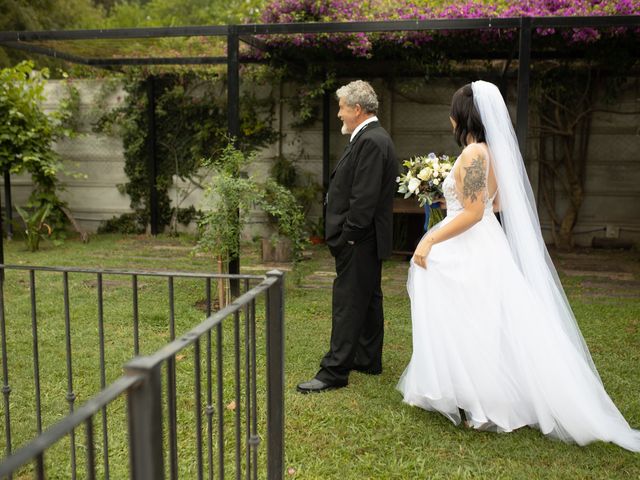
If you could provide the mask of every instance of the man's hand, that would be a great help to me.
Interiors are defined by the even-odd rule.
[[[433,245],[433,241],[431,237],[427,236],[421,240],[416,249],[412,258],[415,264],[421,267],[426,269],[427,265],[427,258]]]

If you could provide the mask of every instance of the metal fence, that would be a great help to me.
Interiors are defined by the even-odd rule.
[[[4,436],[6,456],[0,465],[0,478],[10,478],[32,471],[35,478],[124,478],[160,480],[166,478],[259,478],[282,478],[284,457],[284,348],[283,323],[284,299],[283,274],[275,270],[264,276],[229,275],[177,272],[156,272],[0,265],[0,330],[2,353]],[[34,401],[33,419],[25,419],[35,422],[36,438],[13,452],[12,425],[26,420],[12,418],[12,411],[17,408],[11,397],[15,393],[10,382],[9,363],[13,361],[7,329],[13,314],[27,298],[30,319],[31,365]],[[37,334],[56,331],[56,324],[40,314],[38,299],[42,291],[56,287],[55,277],[60,277],[64,329],[55,359],[65,358],[65,390],[58,402],[66,402],[67,415],[43,430],[43,415],[51,401],[51,389],[41,389],[43,343]],[[124,372],[108,384],[107,376],[115,361],[108,355],[118,356],[120,339],[106,349],[105,277],[113,277],[130,279],[129,290],[132,343],[132,358],[124,365]],[[81,406],[76,408],[79,374],[73,367],[79,362],[72,353],[73,329],[89,323],[95,326],[99,364],[99,391]],[[166,282],[166,291],[168,342],[146,355],[140,355],[146,335],[141,335],[145,316],[141,301],[141,279]],[[176,290],[177,281],[203,282],[205,319],[179,336],[176,332],[184,323],[177,322]],[[95,278],[88,291],[95,289],[96,319],[75,319],[72,300],[80,294],[76,276]],[[21,288],[24,295],[9,305],[8,292],[19,297]],[[240,295],[229,302],[224,301],[225,296],[234,291]],[[264,318],[264,330],[257,329],[257,324]],[[218,292],[218,306],[214,301],[212,292]],[[266,439],[266,450],[258,448]],[[29,279],[12,277],[21,273]],[[150,300],[154,306],[159,302],[155,297]],[[178,365],[188,355],[189,361]],[[46,275],[45,282],[35,283]],[[223,341],[230,334],[232,341]],[[26,416],[23,408],[18,415]]]

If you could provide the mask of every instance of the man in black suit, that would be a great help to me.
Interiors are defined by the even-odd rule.
[[[312,380],[298,384],[297,390],[302,393],[318,392],[347,386],[350,370],[356,370],[370,374],[380,374],[382,370],[382,349],[384,324],[381,273],[382,259],[390,257],[392,249],[393,198],[397,188],[398,164],[393,143],[388,133],[381,127],[377,118],[378,101],[374,89],[366,82],[358,80],[338,89],[339,109],[338,116],[343,122],[342,133],[351,135],[349,144],[332,173],[326,201],[325,234],[327,245],[335,258],[337,275],[333,285],[331,347],[322,360],[320,370]]]

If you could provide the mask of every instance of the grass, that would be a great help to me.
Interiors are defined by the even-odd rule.
[[[386,325],[383,375],[374,377],[353,372],[348,388],[320,395],[298,395],[294,385],[313,376],[329,342],[331,296],[330,281],[331,261],[323,246],[311,248],[311,258],[301,264],[298,273],[287,275],[285,361],[286,478],[308,479],[481,479],[613,479],[640,478],[640,456],[603,442],[580,447],[552,440],[527,427],[507,435],[469,431],[456,427],[440,415],[404,405],[394,386],[411,356],[411,329],[409,307],[403,284],[406,279],[406,265],[399,260],[387,262],[383,269]],[[586,286],[594,278],[589,275],[562,277],[577,318],[609,394],[632,426],[640,428],[640,265],[640,255],[632,252],[589,253],[585,258],[599,259],[612,270],[618,264],[632,277],[623,296],[618,282],[599,279],[604,290],[596,292]],[[170,270],[210,271],[213,263],[205,257],[190,256],[191,238],[99,236],[86,245],[71,240],[57,248],[45,244],[44,250],[30,255],[19,242],[9,242],[5,249],[5,263]],[[11,411],[14,446],[21,445],[34,434],[33,383],[28,285],[13,271],[6,284]],[[39,280],[38,313],[43,319],[38,331],[43,361],[44,422],[46,426],[66,414],[66,376],[64,360],[64,321],[61,308],[61,287],[53,281]],[[72,279],[73,312],[74,386],[81,403],[99,388],[95,293],[95,287],[88,278]],[[117,377],[132,351],[129,285],[110,279],[105,295],[107,382]],[[189,349],[178,363],[179,441],[181,478],[194,478],[195,452],[193,427],[193,351]],[[140,299],[143,352],[151,352],[168,340],[166,321],[166,284],[145,280]],[[125,478],[127,470],[124,401],[109,407],[111,478]],[[178,334],[202,320],[203,313],[195,307],[204,294],[199,284],[176,284],[176,318]],[[47,456],[52,471],[48,478],[68,478],[68,440]],[[259,273],[273,268],[259,265],[255,248],[247,245],[242,262],[247,273]],[[233,400],[232,356],[225,352],[225,405]],[[228,447],[232,451],[233,409],[225,409]],[[234,474],[232,452],[226,455],[227,474]],[[226,325],[225,340],[233,339],[233,325]],[[259,344],[264,345],[263,324],[258,322]],[[259,351],[258,369],[264,370],[264,350]],[[264,378],[260,378],[259,397],[264,400]],[[4,450],[4,435],[0,437],[0,449]],[[264,463],[264,442],[260,460]]]

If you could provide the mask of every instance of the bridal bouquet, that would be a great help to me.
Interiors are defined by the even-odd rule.
[[[412,195],[416,196],[419,202],[420,206],[424,206],[427,202],[430,206],[437,198],[443,197],[442,184],[444,180],[451,170],[453,163],[450,157],[446,155],[442,155],[438,156],[430,152],[427,156],[417,156],[403,162],[403,166],[407,168],[406,172],[397,178],[399,186],[398,192],[404,194],[404,199],[408,198]]]
[[[403,193],[405,199],[415,195],[417,198],[420,206],[424,207],[427,203],[430,207],[438,198],[443,198],[442,183],[451,170],[453,165],[452,159],[446,155],[442,155],[438,156],[434,153],[430,153],[426,156],[417,156],[403,162],[406,172],[396,178],[399,185],[398,193]],[[442,219],[442,214],[441,210],[435,208],[433,209],[425,209],[425,213],[429,216],[428,223],[429,227]]]

